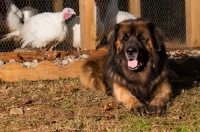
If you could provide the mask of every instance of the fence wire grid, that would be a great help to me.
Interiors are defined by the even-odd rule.
[[[168,42],[173,43],[180,44],[184,44],[186,40],[186,29],[185,6],[185,0],[175,0],[177,1],[171,0],[140,0],[140,5],[137,5],[140,7],[141,17],[149,19],[153,21],[161,27],[164,31],[166,35],[167,39]],[[39,13],[46,12],[54,12],[53,4],[53,0],[1,0],[0,3],[0,38],[2,38],[5,34],[9,33],[9,32],[6,26],[6,15],[8,11],[10,2],[14,3],[19,9],[21,9],[27,6],[33,7],[39,11]],[[12,40],[4,42],[0,42],[0,52],[13,52],[16,48],[20,47],[15,43],[20,43],[13,40]],[[102,21],[103,21],[108,10],[108,4],[111,0],[95,0],[99,3],[98,4],[100,11],[101,22]],[[79,15],[79,5],[78,0],[62,0],[63,9],[65,7],[70,7],[74,9],[77,15]],[[126,11],[128,12],[128,0],[118,0],[118,6],[119,10]],[[63,42],[56,46],[57,51],[58,50],[66,50],[69,46],[71,44],[66,44],[66,42]],[[107,43],[106,39],[102,39],[102,43],[101,44]],[[68,23],[67,21],[66,24]]]

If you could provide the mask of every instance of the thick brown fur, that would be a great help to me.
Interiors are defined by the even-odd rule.
[[[135,20],[128,20],[117,24],[113,30],[110,34],[108,40],[109,46],[104,47],[92,52],[82,68],[82,72],[80,78],[82,84],[93,89],[96,89],[104,91],[108,94],[113,96],[119,101],[123,103],[136,115],[144,115],[148,114],[153,115],[161,115],[165,113],[167,103],[170,101],[171,93],[171,86],[168,79],[169,71],[167,64],[167,57],[164,45],[164,36],[162,30],[157,26],[149,20],[141,19]],[[128,63],[134,60],[137,62],[137,66]]]

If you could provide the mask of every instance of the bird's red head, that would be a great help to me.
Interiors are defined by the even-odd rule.
[[[69,19],[74,13],[76,15],[75,11],[71,8],[64,8],[62,12],[63,12],[63,18],[65,19]]]

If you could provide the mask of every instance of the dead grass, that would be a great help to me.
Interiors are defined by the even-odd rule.
[[[168,107],[167,114],[161,117],[151,117],[147,116],[143,117],[138,117],[134,116],[122,105],[115,102],[112,97],[107,96],[99,91],[95,91],[82,87],[78,79],[60,79],[56,81],[49,81],[51,80],[33,82],[22,80],[14,83],[0,82],[0,128],[0,132],[10,132],[14,131],[25,132],[29,131],[32,132],[45,132],[76,131],[113,131],[119,132],[136,131],[170,131],[191,132],[200,130],[200,82],[192,80],[188,81],[188,77],[181,80],[191,85],[186,85],[182,83],[174,85],[174,97]],[[21,108],[24,113],[19,115],[10,114],[10,110],[14,108]]]

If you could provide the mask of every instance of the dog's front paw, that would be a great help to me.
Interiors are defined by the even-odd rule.
[[[139,102],[138,103],[134,105],[131,109],[131,111],[134,115],[139,116],[144,116],[148,114],[148,109],[147,108],[143,103]]]
[[[161,105],[153,104],[154,103],[150,104],[148,108],[149,112],[149,115],[154,116],[160,116],[166,113],[166,105]]]

